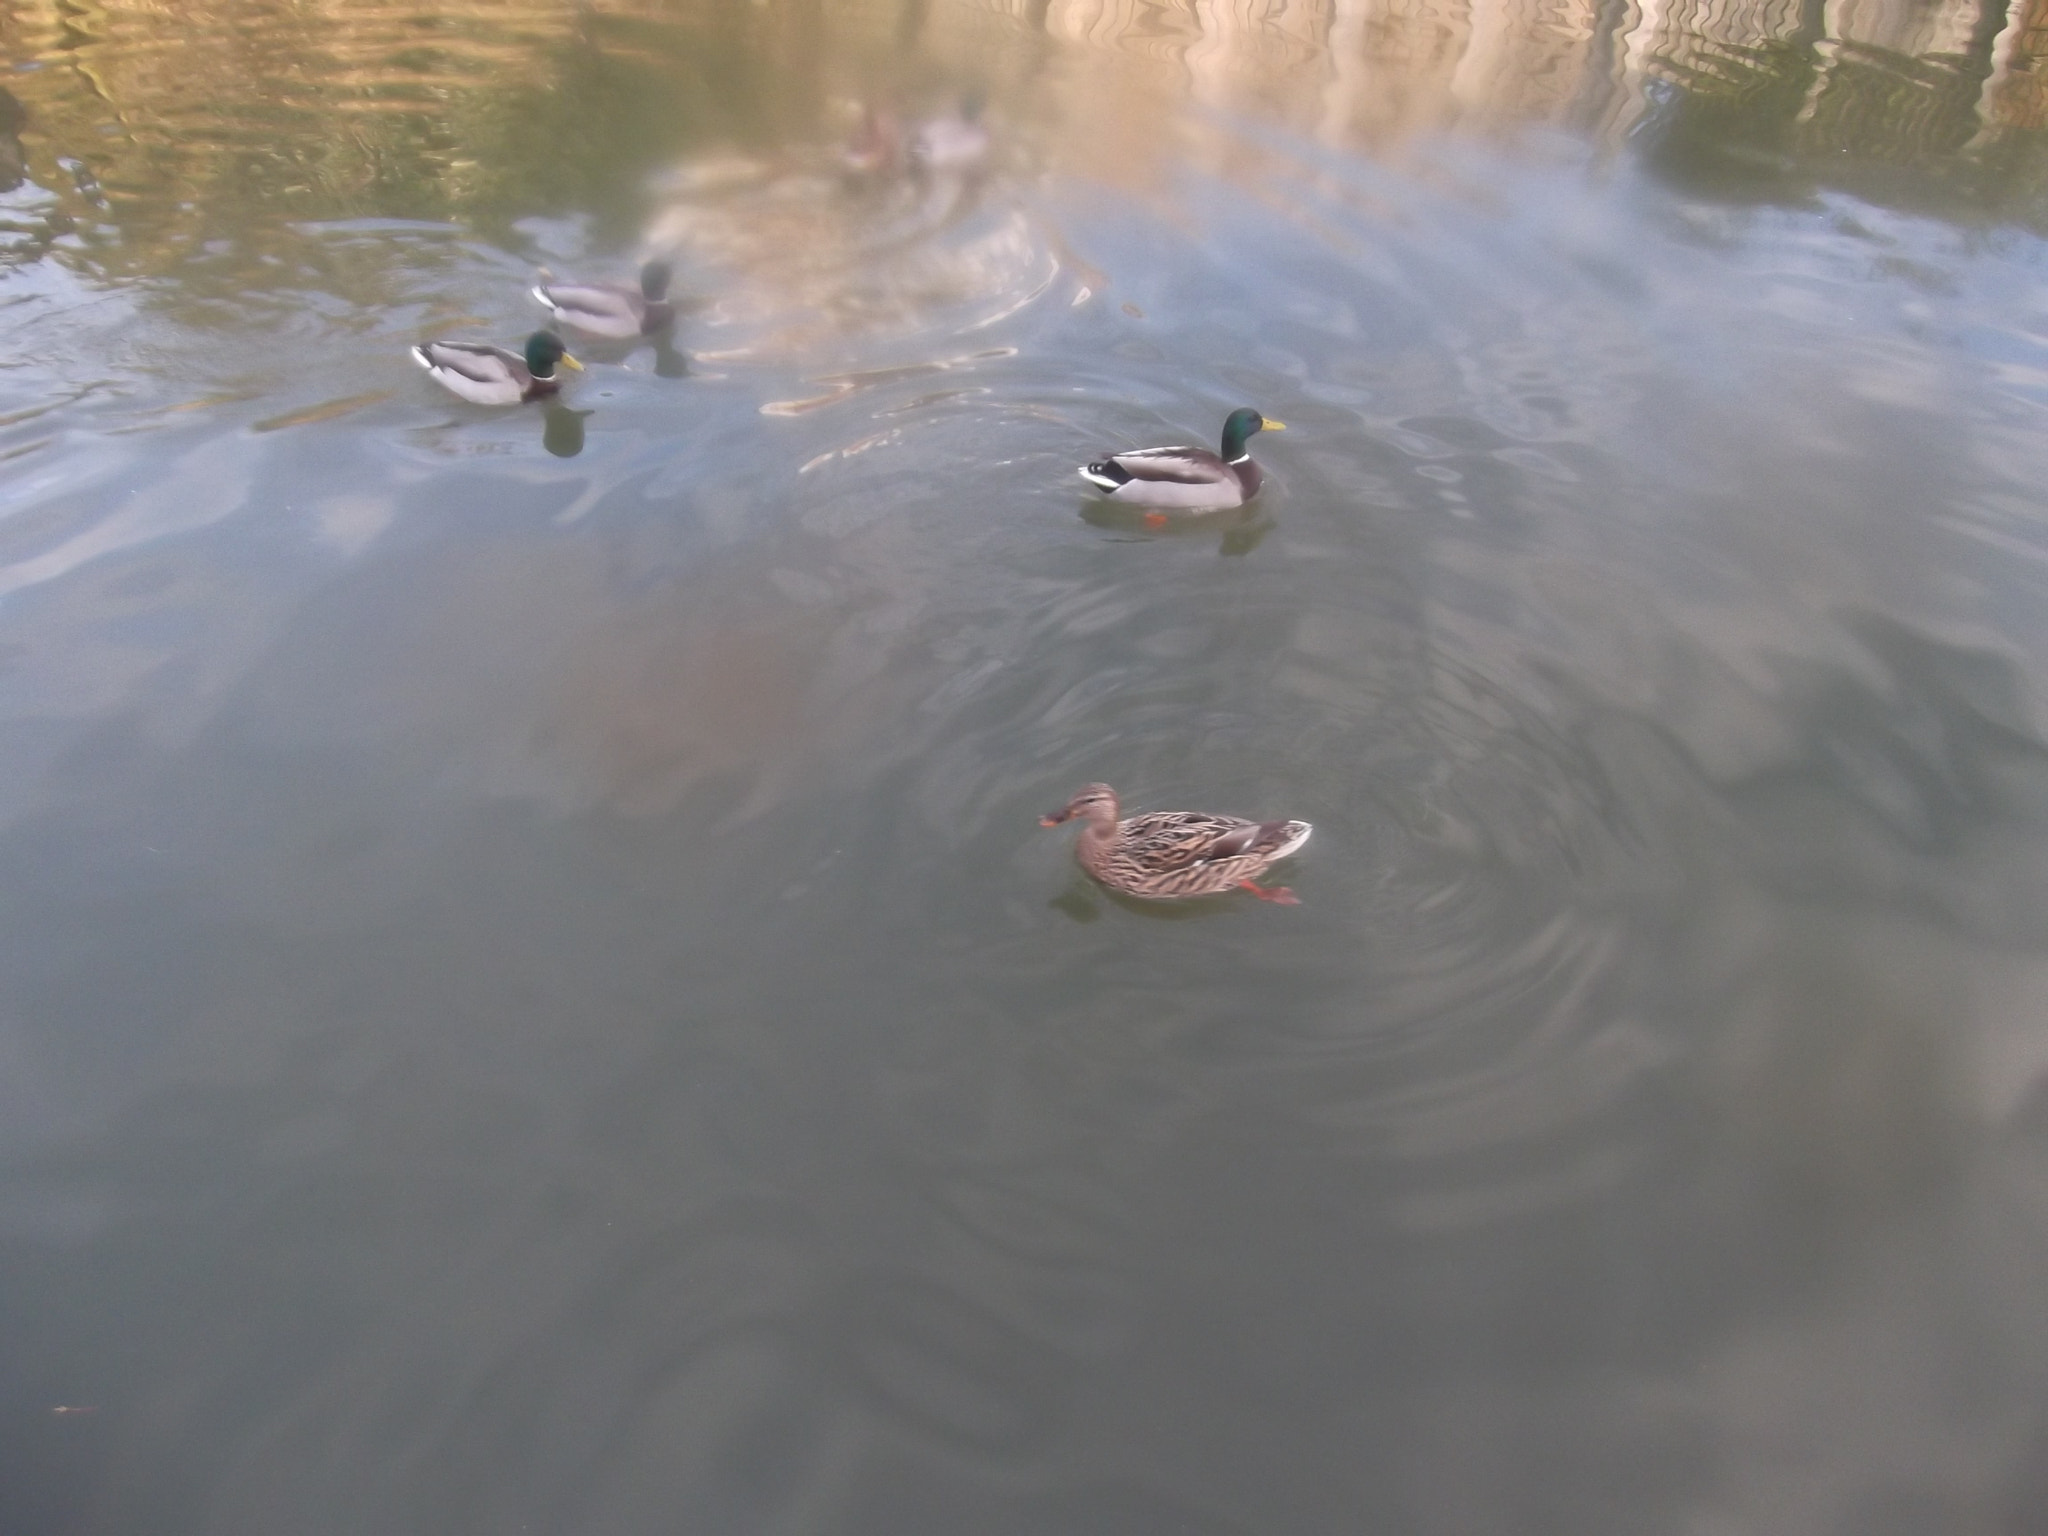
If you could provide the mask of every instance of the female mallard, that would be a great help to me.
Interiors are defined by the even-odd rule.
[[[675,308],[666,298],[671,275],[669,264],[651,260],[641,268],[638,290],[625,284],[607,283],[543,282],[530,290],[535,298],[553,311],[558,321],[592,336],[623,339],[655,334],[667,328],[675,319]]]
[[[1098,783],[1085,786],[1062,810],[1042,817],[1041,825],[1054,826],[1079,816],[1088,823],[1076,844],[1079,861],[1090,876],[1109,888],[1141,898],[1164,899],[1211,895],[1239,886],[1264,899],[1284,904],[1299,904],[1290,889],[1258,887],[1253,878],[1306,843],[1312,831],[1309,823],[1291,820],[1260,822],[1199,812],[1150,812],[1120,821],[1117,795],[1109,785]]]
[[[435,380],[465,400],[488,405],[509,405],[553,395],[561,385],[554,372],[558,362],[579,370],[584,366],[567,352],[560,337],[549,331],[536,331],[526,341],[522,355],[488,344],[435,340],[412,347],[412,356]]]
[[[1246,450],[1246,439],[1263,429],[1284,430],[1284,423],[1263,417],[1258,410],[1246,406],[1233,411],[1224,423],[1220,454],[1192,446],[1158,447],[1108,455],[1080,469],[1080,475],[1109,499],[1143,506],[1192,510],[1215,510],[1239,507],[1258,493],[1262,482],[1261,470]]]

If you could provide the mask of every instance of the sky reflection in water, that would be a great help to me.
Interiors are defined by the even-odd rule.
[[[2041,415],[2048,396],[2040,18],[1996,6],[398,5],[279,7],[0,6],[0,1297],[0,1529],[8,1532],[1508,1532],[2026,1530],[2048,1496],[2048,1019]],[[1159,912],[1101,894],[1035,817],[1098,777],[1132,801],[1312,819],[1293,910],[1223,899]],[[523,337],[535,271],[617,278],[666,255],[687,301],[671,344],[593,345],[559,405],[489,412],[441,396],[404,356],[421,336]],[[1073,467],[1107,448],[1213,436],[1239,403],[1285,418],[1255,507],[1161,532],[1084,499]],[[868,108],[910,125],[984,94],[991,156],[972,173],[872,175],[843,153]]]

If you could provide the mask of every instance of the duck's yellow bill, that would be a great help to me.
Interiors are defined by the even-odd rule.
[[[564,351],[560,361],[576,371],[584,371],[584,365],[569,354]]]
[[[1286,424],[1272,418],[1262,418],[1264,430],[1286,430]]]

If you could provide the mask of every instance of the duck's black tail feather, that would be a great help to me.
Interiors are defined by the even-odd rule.
[[[1080,472],[1082,477],[1105,492],[1112,492],[1131,481],[1132,475],[1113,459],[1107,458],[1086,465]]]

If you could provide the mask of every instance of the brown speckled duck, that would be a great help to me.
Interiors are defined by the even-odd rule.
[[[1243,887],[1263,899],[1292,905],[1298,900],[1286,887],[1262,888],[1254,882],[1269,866],[1300,848],[1312,834],[1310,823],[1292,820],[1260,822],[1200,812],[1172,811],[1149,812],[1120,821],[1118,796],[1109,785],[1098,783],[1082,788],[1063,809],[1040,818],[1043,826],[1054,826],[1078,817],[1087,823],[1077,843],[1078,860],[1089,875],[1107,887],[1139,898],[1166,899],[1205,896]]]

